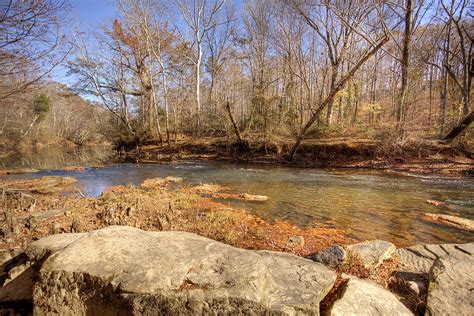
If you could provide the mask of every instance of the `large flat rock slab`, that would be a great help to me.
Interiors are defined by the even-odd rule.
[[[396,250],[395,254],[399,259],[405,270],[420,273],[428,273],[433,265],[435,260],[442,257],[449,257],[461,259],[470,259],[474,254],[474,243],[468,243],[464,244],[436,244],[420,245],[399,249]]]
[[[112,226],[91,233],[55,235],[47,237],[31,244],[27,252],[30,258],[44,258],[49,254],[43,264],[33,291],[34,312],[40,314],[90,314],[113,315],[200,314],[243,314],[252,313],[311,314],[318,315],[320,302],[334,285],[336,273],[318,263],[289,254],[266,251],[253,251],[240,249],[189,233],[179,232],[146,232],[132,227]]]
[[[474,315],[474,261],[470,258],[445,257],[436,259],[430,273],[430,277],[429,290],[427,300],[427,311],[429,315]]]
[[[371,281],[351,277],[349,279],[342,297],[335,302],[332,308],[331,313],[332,316],[359,315],[368,315],[372,316],[387,315],[413,315],[413,313],[399,301],[395,295]]]

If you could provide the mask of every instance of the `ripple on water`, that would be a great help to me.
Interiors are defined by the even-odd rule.
[[[96,196],[111,185],[138,184],[148,178],[171,176],[186,178],[185,184],[215,183],[228,187],[231,192],[268,195],[271,201],[264,203],[254,203],[228,200],[224,202],[231,207],[243,207],[252,213],[269,220],[282,219],[299,226],[327,224],[339,229],[343,229],[360,239],[385,239],[400,245],[419,243],[460,242],[474,241],[474,234],[434,223],[424,218],[424,213],[443,213],[470,218],[474,217],[474,181],[470,179],[458,179],[438,177],[390,175],[382,173],[349,170],[337,171],[319,169],[244,165],[208,162],[185,162],[176,164],[150,164],[137,166],[129,164],[119,164],[99,169],[87,169],[83,172],[74,173],[59,171],[48,173],[56,175],[72,175],[77,176],[81,190],[85,193]],[[438,200],[447,202],[449,207],[438,207],[428,204],[426,200]],[[46,173],[38,173],[30,176],[37,177]]]

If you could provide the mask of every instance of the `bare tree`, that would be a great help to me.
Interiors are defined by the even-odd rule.
[[[289,153],[289,159],[292,160],[296,152],[309,129],[318,118],[320,114],[328,105],[332,103],[335,96],[355,74],[388,40],[388,35],[382,27],[382,34],[376,34],[375,38],[369,37],[374,26],[380,23],[382,9],[377,5],[371,2],[364,5],[358,1],[358,6],[354,5],[353,1],[344,2],[352,8],[354,16],[359,16],[360,18],[356,20],[352,20],[352,15],[347,16],[341,8],[328,5],[324,7],[325,12],[331,11],[340,24],[344,25],[347,29],[347,39],[344,46],[345,48],[351,37],[357,38],[357,41],[362,41],[366,47],[349,69],[336,83],[332,84],[326,97],[313,112],[310,118],[300,131],[294,144]],[[291,8],[305,20],[309,26],[317,32],[323,34],[318,25],[312,17],[311,12],[314,8],[312,4],[303,3],[297,0],[289,0],[288,2]],[[332,41],[328,41],[328,37],[320,35],[329,51],[333,46]]]
[[[204,40],[208,32],[214,28],[218,27],[221,23],[219,17],[219,13],[223,7],[226,0],[176,0],[177,4],[187,26],[192,34],[192,39],[191,50],[194,52],[192,60],[195,66],[195,94],[198,131],[201,124],[200,120],[201,108],[201,71],[204,55]]]
[[[465,0],[460,1],[455,8],[455,1],[452,0],[449,7],[444,4],[444,0],[440,2],[448,18],[447,35],[446,46],[444,47],[445,61],[443,66],[449,76],[458,87],[461,92],[463,108],[462,111],[463,115],[468,115],[471,106],[470,99],[471,95],[472,79],[474,75],[474,60],[473,56],[474,50],[474,23],[465,16],[465,10],[468,10],[469,1]],[[451,27],[454,26],[457,36],[452,46],[450,40]],[[449,60],[455,60],[456,64],[449,63]]]
[[[0,3],[0,100],[22,91],[34,84],[38,83],[63,61],[71,49],[65,41],[61,30],[65,12],[67,8],[65,0],[7,0]]]

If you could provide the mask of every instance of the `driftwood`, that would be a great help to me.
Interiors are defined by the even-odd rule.
[[[435,222],[441,223],[458,228],[474,232],[474,221],[469,219],[463,218],[456,216],[450,215],[438,214],[426,213],[427,218]]]
[[[254,201],[261,202],[268,201],[268,196],[260,195],[253,195],[245,193],[243,194],[232,194],[218,193],[214,193],[210,195],[212,198],[225,199],[231,199],[249,201]]]

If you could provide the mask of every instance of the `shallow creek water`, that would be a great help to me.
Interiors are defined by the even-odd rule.
[[[187,162],[168,164],[116,164],[96,169],[87,169],[82,172],[48,171],[32,174],[10,175],[17,178],[38,177],[46,175],[65,175],[77,177],[82,192],[92,196],[98,196],[111,185],[138,184],[149,178],[171,176],[184,178],[184,185],[203,183],[214,183],[229,187],[229,192],[266,195],[270,197],[269,202],[247,202],[226,200],[222,202],[234,208],[241,207],[267,220],[285,220],[299,226],[307,226],[325,224],[345,231],[351,236],[359,240],[372,239],[384,239],[401,246],[423,243],[458,242],[474,241],[474,234],[466,231],[431,222],[424,217],[424,213],[442,213],[474,219],[474,179],[414,175],[410,174],[396,175],[373,171],[359,170],[332,170],[278,166],[233,164],[214,162]],[[439,200],[448,202],[448,207],[438,207],[428,204],[426,200]]]

